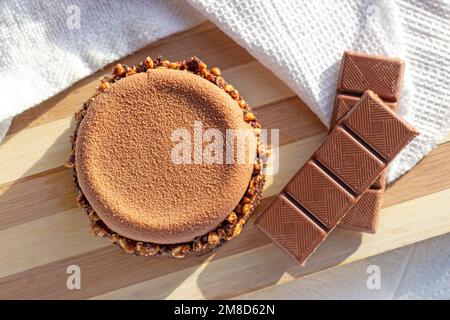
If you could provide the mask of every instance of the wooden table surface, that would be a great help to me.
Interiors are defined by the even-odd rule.
[[[96,298],[230,298],[271,286],[275,286],[316,271],[364,258],[429,238],[450,232],[450,138],[444,141],[410,172],[388,188],[385,196],[379,230],[376,236],[336,229],[303,269],[254,227],[252,218],[239,237],[209,255],[181,260],[146,258],[127,255],[104,239],[90,236],[88,219],[76,205],[70,171],[62,166],[70,151],[68,139],[73,129],[73,115],[92,94],[101,76],[110,72],[111,65],[15,118],[8,135],[0,146],[0,292],[0,298],[54,298],[59,299]],[[283,187],[325,137],[326,129],[299,98],[267,69],[209,22],[193,29],[155,43],[120,61],[129,64],[137,63],[147,56],[161,54],[172,60],[183,59],[196,55],[205,60],[209,66],[218,65],[223,71],[224,75],[256,109],[259,118],[266,128],[280,128],[280,169],[277,175],[269,178],[264,193],[263,205]],[[81,267],[81,290],[67,290],[67,268],[70,264]]]

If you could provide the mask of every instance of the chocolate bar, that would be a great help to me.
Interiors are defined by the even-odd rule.
[[[341,64],[341,69],[334,106],[330,130],[332,130],[341,120],[356,104],[365,90],[371,90],[381,97],[392,110],[396,111],[403,78],[404,67],[404,63],[399,59],[370,55],[362,53],[350,52],[344,52]],[[342,220],[339,226],[348,229],[370,233],[375,233],[378,225],[379,215],[382,199],[386,185],[386,173],[385,170],[372,185],[367,194],[363,194],[361,198],[355,206],[350,210]]]
[[[291,180],[280,194],[256,220],[256,225],[298,261],[303,264],[367,190],[388,164],[418,133],[415,129],[401,119],[372,91],[366,91],[356,105],[332,131],[313,155]]]

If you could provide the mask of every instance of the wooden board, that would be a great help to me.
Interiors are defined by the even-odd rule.
[[[144,258],[127,255],[107,241],[88,234],[88,218],[76,207],[70,172],[62,166],[69,153],[68,139],[73,127],[72,115],[93,92],[99,77],[111,71],[109,66],[47,101],[15,118],[8,136],[0,146],[0,270],[0,298],[52,298],[61,299],[84,298],[104,299],[109,298],[230,298],[259,289],[280,284],[325,268],[354,261],[449,232],[450,228],[450,144],[447,139],[415,168],[389,188],[385,197],[379,232],[374,236],[337,229],[325,242],[305,267],[301,268],[256,228],[251,220],[245,227],[242,235],[209,255],[181,260]],[[183,59],[195,54],[204,59],[210,66],[217,65],[221,67],[227,80],[231,82],[256,109],[265,128],[281,128],[280,170],[277,175],[268,179],[262,206],[283,187],[324,138],[326,129],[299,98],[262,65],[209,22],[193,29],[151,45],[122,60],[126,63],[136,63],[148,55],[164,54],[168,59]],[[81,290],[68,290],[66,286],[68,265],[78,265],[81,269]]]

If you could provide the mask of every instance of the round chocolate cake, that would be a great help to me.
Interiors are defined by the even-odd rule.
[[[259,138],[260,126],[249,106],[241,97],[236,89],[224,81],[218,68],[208,69],[202,61],[194,57],[187,61],[171,62],[162,59],[152,60],[148,58],[137,66],[116,65],[113,75],[102,80],[97,92],[76,115],[77,125],[72,140],[73,152],[66,165],[72,168],[80,206],[87,212],[92,222],[91,232],[96,235],[109,238],[120,245],[126,252],[138,255],[155,255],[183,257],[189,254],[201,254],[238,235],[257,204],[265,180],[261,172],[263,153]],[[230,130],[234,132],[246,132],[244,147],[245,160],[235,158],[239,152],[234,152],[230,160],[225,149]],[[213,149],[213,162],[208,157],[212,142],[224,149]],[[209,141],[205,141],[206,132],[215,133]]]

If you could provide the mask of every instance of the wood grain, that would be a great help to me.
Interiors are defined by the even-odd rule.
[[[62,299],[91,298],[96,299],[125,298],[230,298],[259,289],[280,284],[322,269],[357,260],[442,234],[450,232],[450,181],[447,177],[450,170],[450,135],[414,169],[388,188],[384,201],[379,232],[375,235],[368,235],[337,229],[317,251],[305,268],[301,268],[254,226],[251,218],[240,237],[208,255],[182,260],[141,258],[127,255],[105,240],[93,237],[88,232],[88,220],[75,203],[70,171],[62,167],[69,153],[68,138],[73,129],[72,115],[93,92],[99,77],[109,72],[110,65],[54,97],[16,117],[8,135],[0,147],[0,237],[6,245],[0,246],[0,298],[51,298]],[[129,64],[135,63],[150,55],[164,54],[168,59],[182,59],[196,54],[212,65],[220,65],[225,76],[256,109],[259,118],[266,128],[280,128],[279,170],[275,175],[268,177],[263,200],[257,211],[261,211],[284,186],[323,140],[327,130],[300,99],[267,69],[209,22],[193,29],[155,43],[121,60]],[[73,264],[80,266],[82,273],[82,290],[68,290],[66,286],[66,267]]]

